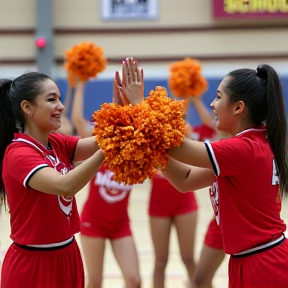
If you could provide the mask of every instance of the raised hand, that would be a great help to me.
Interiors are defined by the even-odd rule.
[[[129,99],[127,97],[124,83],[121,80],[120,76],[118,71],[116,71],[115,76],[113,82],[113,98],[114,100],[114,95],[117,100],[115,102],[122,106],[130,103]]]
[[[116,103],[122,106],[124,106],[124,105],[121,94],[119,87],[120,86],[118,85],[122,85],[119,74],[117,71],[113,80],[113,103]],[[128,104],[130,103],[125,103],[125,105]],[[120,81],[120,84],[119,83]]]
[[[138,104],[142,102],[144,98],[144,82],[143,69],[138,68],[137,61],[132,58],[126,58],[122,63],[122,82],[120,76],[118,72],[116,72],[114,80],[117,84],[119,92],[119,96],[121,99],[123,104],[126,105],[130,103],[134,105]]]

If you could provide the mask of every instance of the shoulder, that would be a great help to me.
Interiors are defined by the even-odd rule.
[[[31,171],[37,166],[41,165],[41,167],[48,166],[40,150],[35,149],[34,147],[26,143],[20,142],[12,142],[6,149],[3,161],[3,173],[10,174],[12,173],[14,178],[19,179],[25,178],[27,174]]]
[[[221,150],[224,149],[226,150],[227,149],[231,151],[235,150],[239,152],[242,151],[249,151],[253,146],[253,140],[252,142],[250,138],[234,136],[232,137],[220,140],[215,142],[211,142],[211,147],[212,145],[213,149],[217,149],[217,148]]]
[[[54,132],[49,135],[49,141],[52,145],[54,147],[59,147],[68,146],[72,145],[72,146],[77,143],[78,139],[78,137],[74,136],[66,135],[59,133],[54,133]]]
[[[49,141],[57,143],[62,143],[66,142],[64,143],[71,142],[77,142],[80,138],[81,137],[75,136],[67,135],[59,133],[54,133],[54,132],[49,135]]]
[[[52,132],[49,136],[49,141],[54,142],[60,142],[65,141],[66,137],[66,135],[60,133],[56,133]]]
[[[248,138],[244,137],[232,136],[234,137],[232,137],[214,142],[205,141],[205,144],[209,152],[209,155],[215,155],[217,159],[224,158],[229,159],[229,161],[232,161],[232,158],[238,161],[247,161],[253,154],[255,150],[255,146],[252,140]]]
[[[30,145],[26,143],[22,142],[13,141],[6,149],[5,154],[6,158],[7,156],[12,157],[17,157],[21,155],[22,156],[34,154],[39,154],[40,156],[39,152],[36,151],[35,148]]]
[[[219,141],[212,142],[212,144],[223,145],[243,145],[244,143],[248,143],[253,142],[253,140],[247,137],[239,136],[235,135],[237,136],[234,136],[223,139],[217,140]]]
[[[70,162],[71,161],[74,159],[74,155],[76,147],[77,144],[80,138],[76,136],[65,135],[58,133],[51,133],[49,137],[49,141],[52,145],[53,148],[57,150],[57,153],[59,153],[63,155],[67,155],[67,156]]]

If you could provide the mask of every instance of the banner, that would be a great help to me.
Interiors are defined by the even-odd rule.
[[[158,16],[158,0],[102,0],[101,6],[102,10],[102,20],[113,20],[142,19],[140,20],[147,19],[156,19]]]
[[[229,19],[255,19],[260,18],[264,19],[273,18],[284,18],[288,19],[288,0],[213,0],[213,9],[214,19],[220,19],[218,20]]]

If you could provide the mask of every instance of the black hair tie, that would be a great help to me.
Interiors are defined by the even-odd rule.
[[[257,77],[258,77],[265,80],[268,78],[267,70],[262,66],[258,66],[256,70],[256,73]]]

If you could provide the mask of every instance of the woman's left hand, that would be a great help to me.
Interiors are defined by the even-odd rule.
[[[117,71],[113,80],[113,103],[115,103],[121,106],[123,106],[130,103],[126,102],[125,105],[122,99],[123,98],[120,91],[120,85],[122,86],[121,80],[120,79],[119,72]]]

